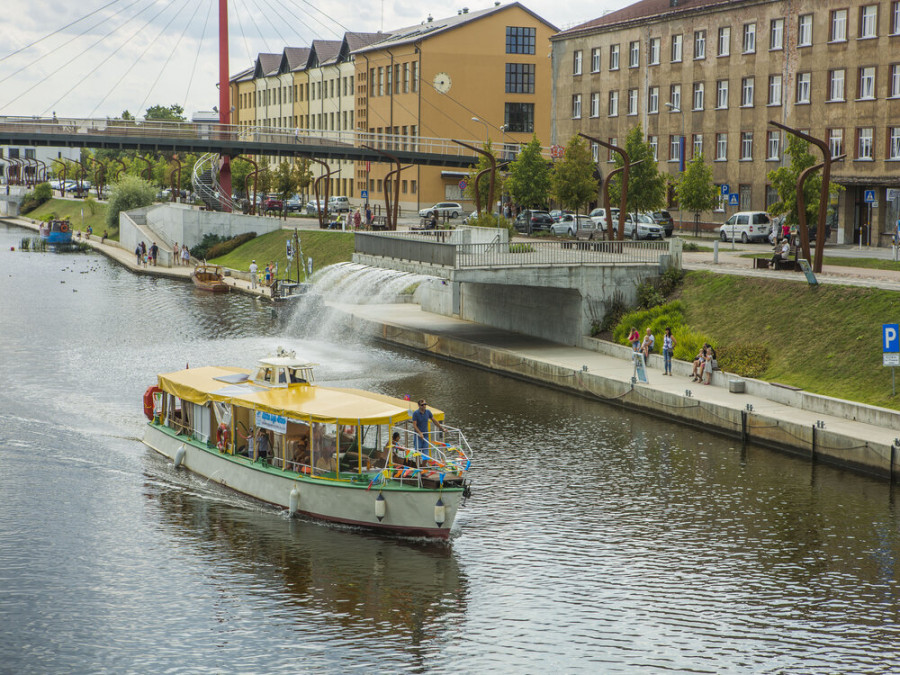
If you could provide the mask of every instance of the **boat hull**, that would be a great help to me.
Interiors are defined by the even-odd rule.
[[[219,293],[223,293],[228,292],[229,288],[227,284],[223,281],[204,281],[192,276],[191,278],[195,286],[200,289],[208,292]]]
[[[296,513],[323,520],[408,536],[445,539],[449,537],[463,494],[463,488],[426,489],[387,485],[369,487],[367,482],[338,481],[290,473],[251,461],[243,457],[224,454],[181,436],[175,436],[170,429],[149,423],[143,441],[147,446],[174,461],[176,454],[184,446],[182,466],[195,473],[250,497],[290,510],[292,490],[298,493]],[[444,505],[444,520],[442,524],[435,523],[435,506],[439,499]],[[380,495],[384,501],[384,516],[380,521],[376,516],[376,501]]]

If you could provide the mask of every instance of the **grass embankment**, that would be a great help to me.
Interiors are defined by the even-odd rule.
[[[247,271],[252,260],[256,260],[258,266],[262,271],[267,263],[277,262],[280,278],[287,268],[286,241],[293,238],[294,234],[292,230],[279,230],[258,237],[240,246],[231,252],[210,262],[234,269]],[[314,264],[314,271],[335,263],[350,261],[354,250],[354,241],[352,232],[310,231],[303,230],[299,234],[304,259],[312,257]]]
[[[882,363],[881,340],[881,324],[896,322],[900,309],[900,293],[885,290],[835,286],[809,287],[806,283],[730,276],[704,272],[687,273],[678,296],[685,302],[687,324],[715,340],[718,344],[764,342],[770,353],[769,365],[761,379],[788,384],[812,392],[900,410],[900,401],[891,396],[891,372]]]
[[[104,231],[108,231],[108,239],[118,240],[119,233],[118,228],[110,229],[106,226],[107,203],[95,202],[91,205],[82,200],[52,199],[24,215],[33,219],[43,219],[52,214],[60,219],[68,219],[73,229],[86,231],[89,225],[93,228],[93,233],[100,236]],[[93,205],[93,213],[90,212]]]

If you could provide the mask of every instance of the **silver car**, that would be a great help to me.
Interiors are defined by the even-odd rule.
[[[463,213],[462,207],[459,203],[449,202],[440,202],[419,211],[419,218],[430,218],[433,214],[439,217],[443,217],[456,218]]]
[[[550,227],[551,233],[555,235],[574,237],[577,230],[584,229],[593,229],[594,223],[590,217],[582,215],[577,216],[573,214],[566,213],[562,215],[559,221],[553,223]]]
[[[646,214],[635,214],[627,213],[624,227],[624,238],[630,238],[634,240],[645,239],[663,239],[665,234],[663,228],[655,223],[652,217]]]

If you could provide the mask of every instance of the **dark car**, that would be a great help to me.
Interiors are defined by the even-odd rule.
[[[674,230],[674,221],[668,211],[657,211],[649,214],[657,225],[663,228],[666,237],[671,237]]]
[[[283,207],[283,204],[282,200],[274,198],[267,198],[263,203],[263,211],[282,211]]]
[[[514,222],[514,226],[517,231],[528,234],[539,231],[549,231],[554,223],[553,219],[548,212],[544,211],[530,210],[523,210],[516,218]]]

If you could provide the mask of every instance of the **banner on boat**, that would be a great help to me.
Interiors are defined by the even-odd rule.
[[[287,418],[283,416],[261,411],[256,411],[255,416],[256,426],[274,431],[277,433],[285,434],[287,430]]]

